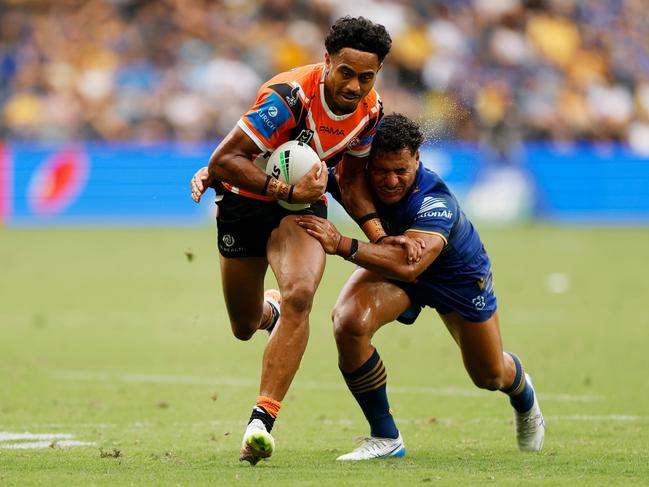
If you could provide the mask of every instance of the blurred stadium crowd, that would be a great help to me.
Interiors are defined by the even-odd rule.
[[[388,112],[399,111],[423,122],[431,139],[490,140],[495,144],[527,139],[609,139],[627,141],[640,152],[649,152],[649,21],[646,0],[264,0],[100,0],[74,1],[4,0],[0,5],[0,137],[12,140],[63,140],[86,139],[115,140],[204,140],[223,136],[252,102],[259,85],[277,72],[324,59],[323,38],[332,22],[341,15],[363,15],[388,27],[394,45],[381,73],[378,87]]]

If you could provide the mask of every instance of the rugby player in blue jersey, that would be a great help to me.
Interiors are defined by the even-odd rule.
[[[514,410],[518,448],[523,451],[541,451],[544,438],[544,420],[530,379],[516,355],[503,351],[490,261],[477,232],[460,208],[456,199],[442,180],[420,162],[419,148],[424,138],[417,124],[402,115],[395,114],[384,117],[373,140],[367,175],[377,211],[389,236],[402,236],[403,242],[387,244],[366,243],[341,235],[331,222],[311,215],[298,216],[297,223],[320,242],[327,254],[336,254],[360,266],[351,276],[342,289],[333,312],[334,330],[339,356],[339,366],[347,384],[369,422],[371,434],[357,449],[341,456],[337,460],[359,460],[404,456],[406,452],[404,442],[390,411],[386,390],[387,377],[385,367],[371,340],[375,332],[384,325],[396,320],[411,325],[425,306],[435,308],[460,349],[465,367],[473,382],[479,388],[506,393]],[[407,245],[420,246],[421,260],[408,262]]]

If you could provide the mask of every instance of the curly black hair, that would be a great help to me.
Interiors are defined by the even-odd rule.
[[[362,51],[376,54],[381,64],[391,48],[392,39],[383,25],[374,23],[363,17],[356,17],[346,16],[337,20],[331,28],[325,40],[325,47],[330,56],[337,53],[342,49],[346,47]]]
[[[372,152],[377,151],[388,152],[398,152],[407,147],[413,156],[424,141],[424,137],[418,124],[401,114],[394,113],[384,117],[379,124],[372,143]]]

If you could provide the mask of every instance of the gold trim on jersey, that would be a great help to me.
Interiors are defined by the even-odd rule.
[[[448,245],[448,241],[446,237],[442,234],[438,232],[431,231],[427,231],[415,229],[409,229],[405,232],[425,233],[426,234],[436,235],[442,238],[445,246]]]

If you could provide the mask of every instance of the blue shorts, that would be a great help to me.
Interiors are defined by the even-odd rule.
[[[438,283],[420,281],[414,282],[390,281],[407,292],[412,305],[396,319],[400,322],[406,324],[412,324],[417,318],[423,307],[427,306],[436,309],[440,315],[456,312],[461,316],[469,321],[479,323],[487,320],[497,311],[497,302],[493,287],[493,280],[490,268],[486,268],[482,277],[472,282],[442,283]]]

